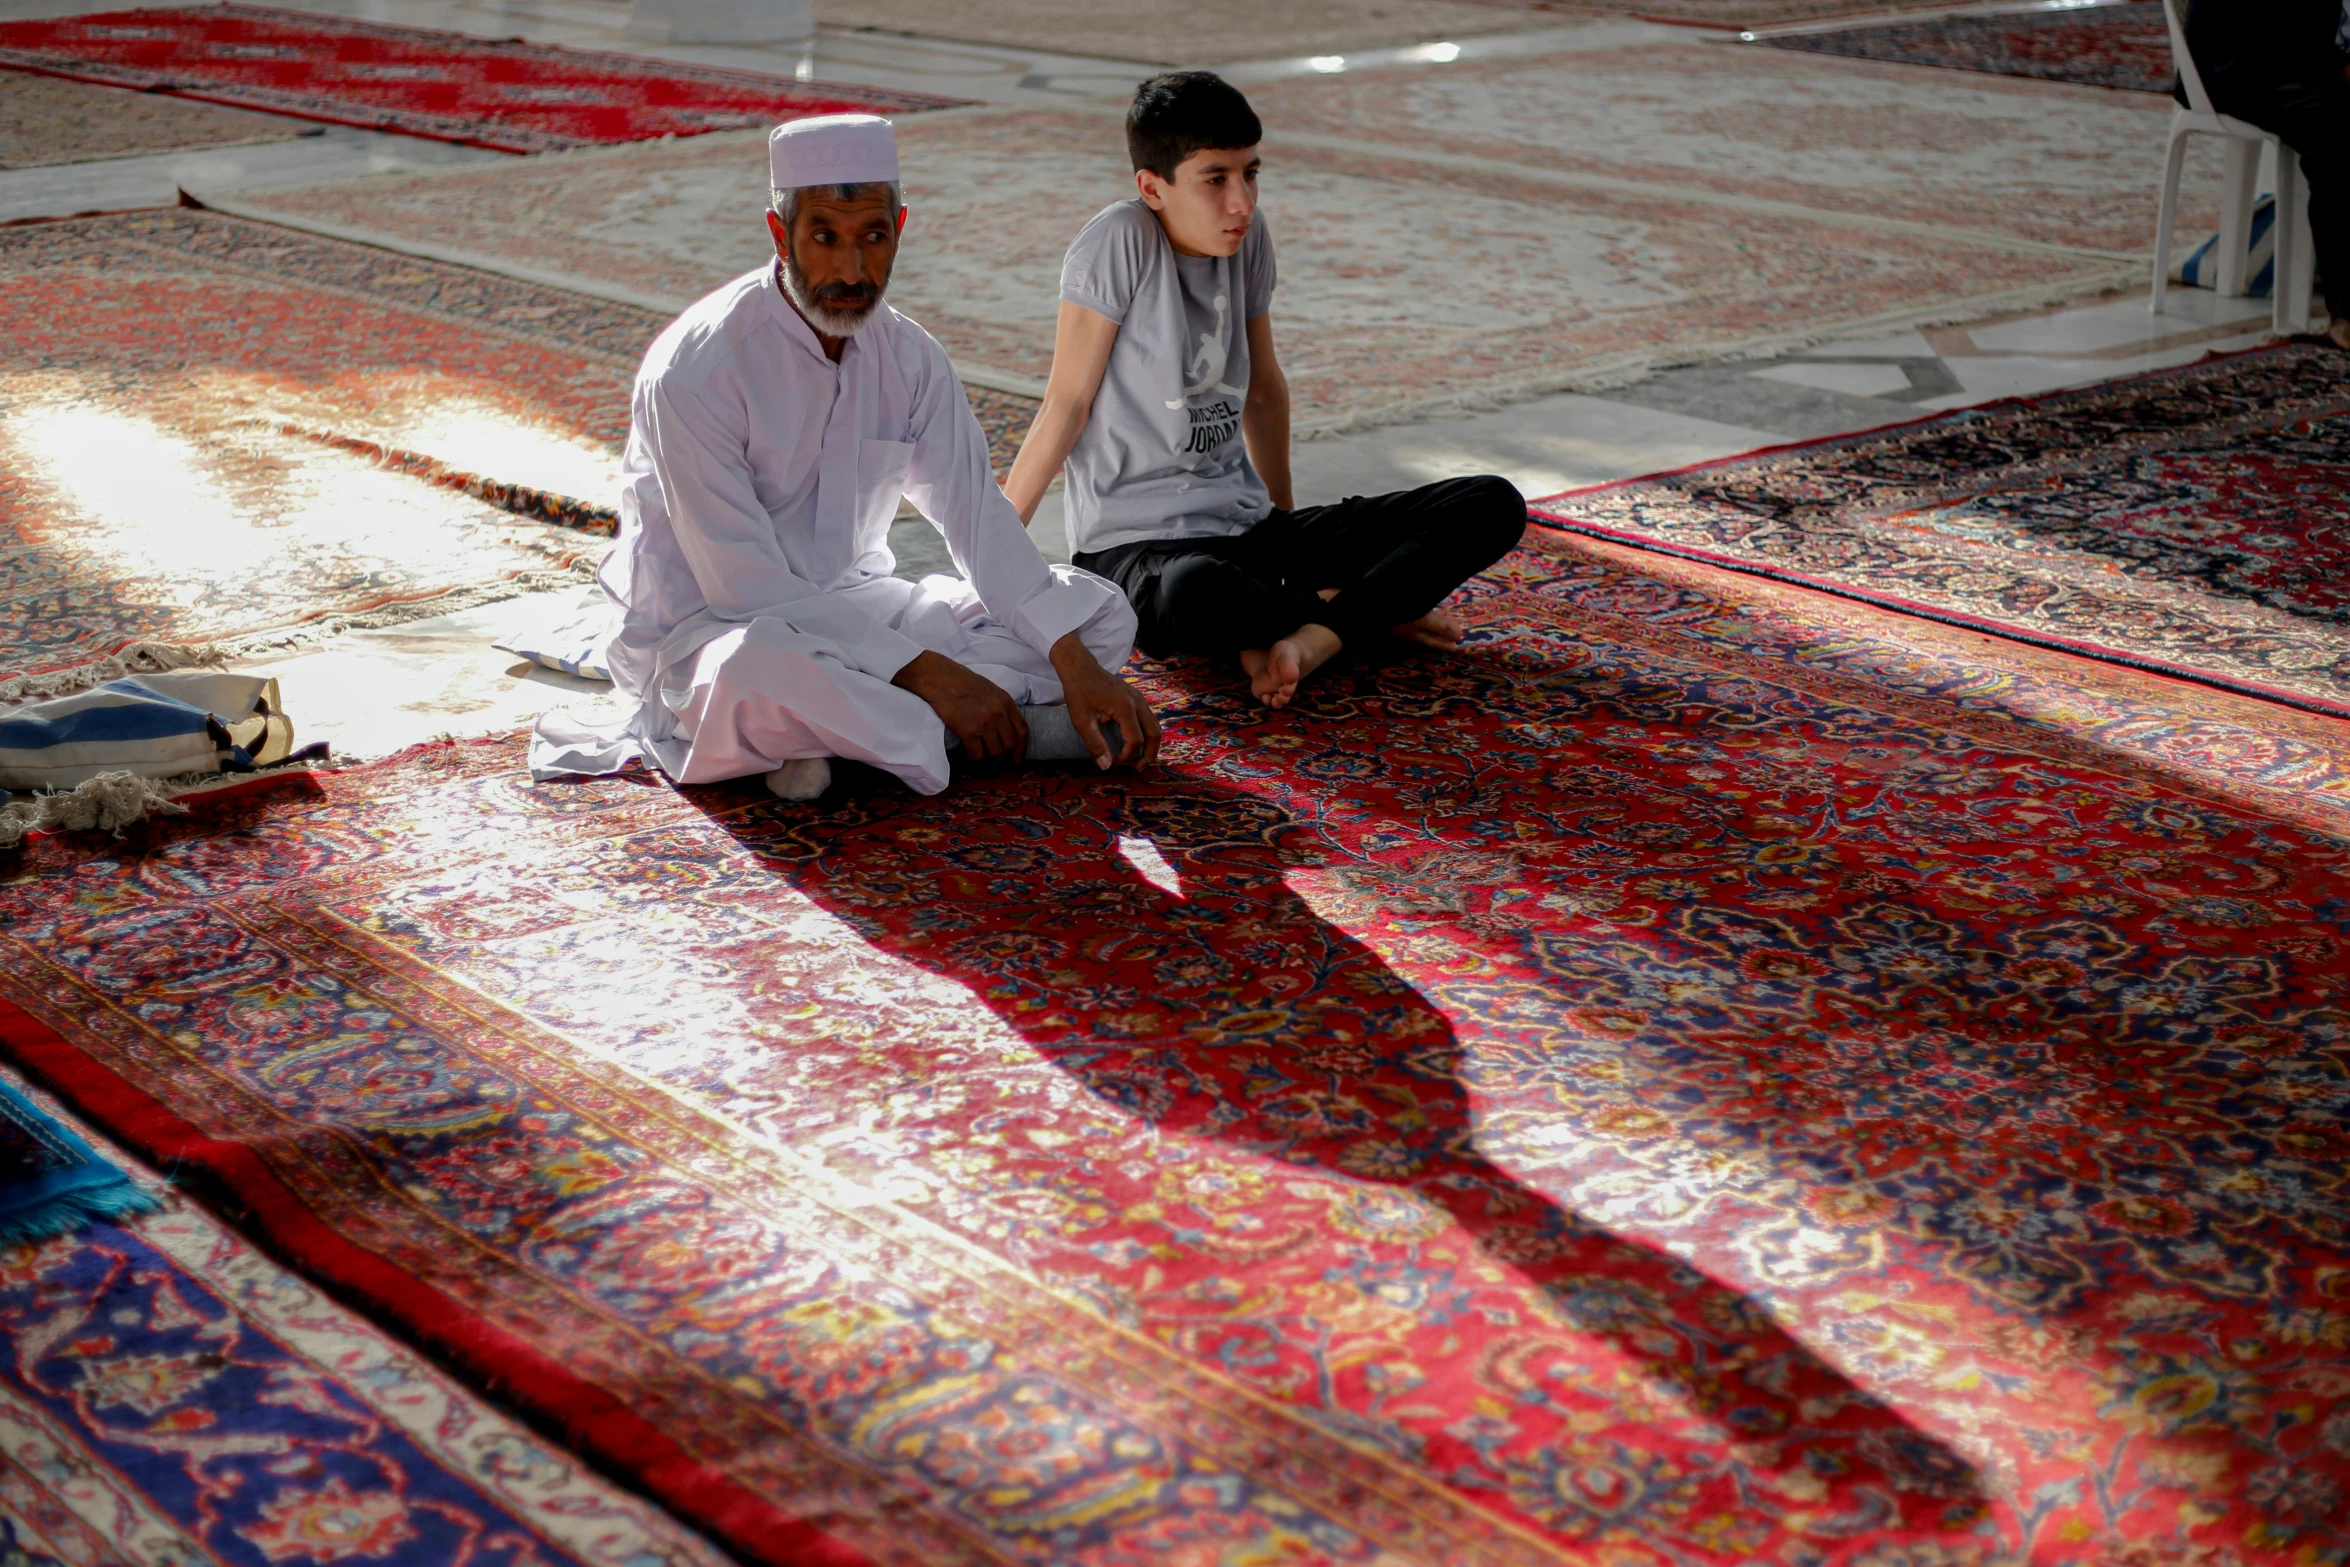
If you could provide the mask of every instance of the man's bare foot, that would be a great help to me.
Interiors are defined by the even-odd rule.
[[[773,794],[788,801],[803,802],[818,798],[830,787],[832,776],[828,758],[818,757],[790,761],[764,775],[766,786]]]
[[[2334,345],[2350,351],[2350,316],[2337,315],[2331,318],[2327,331],[2327,335]]]
[[[1432,612],[1391,628],[1391,635],[1405,642],[1440,652],[1455,651],[1460,647],[1463,633],[1460,623],[1453,617],[1441,611]]]
[[[1318,624],[1310,624],[1263,650],[1246,650],[1240,655],[1243,666],[1251,678],[1252,694],[1268,708],[1282,708],[1293,699],[1298,685],[1339,651],[1341,644],[1336,633]]]

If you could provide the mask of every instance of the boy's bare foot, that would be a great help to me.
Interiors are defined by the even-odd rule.
[[[2350,316],[2337,315],[2330,320],[2327,335],[2336,346],[2345,349],[2350,349]]]
[[[1390,634],[1402,641],[1440,652],[1455,651],[1461,646],[1463,632],[1460,623],[1453,617],[1439,610],[1393,627]]]
[[[1243,666],[1251,678],[1252,694],[1268,708],[1281,708],[1293,700],[1298,684],[1333,657],[1342,645],[1336,633],[1318,624],[1310,624],[1263,650],[1246,650],[1240,655]]]

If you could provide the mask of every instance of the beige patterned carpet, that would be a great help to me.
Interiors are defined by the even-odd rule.
[[[1913,8],[1917,0],[1318,0],[1310,6],[1251,0],[993,0],[981,6],[955,0],[817,0],[816,13],[823,23],[965,41],[1175,65],[1207,65],[1412,44],[1545,27],[1596,16],[1626,16],[1718,28],[1750,27],[1845,14],[1877,14]]]
[[[2135,97],[1694,42],[1590,49],[1468,67],[1297,79],[1253,90],[1270,127],[1265,205],[1283,260],[1275,323],[1305,426],[1343,427],[1543,392],[1618,384],[1662,365],[1752,355],[1827,337],[1981,316],[2134,283],[2152,222],[2151,176],[2163,106]],[[273,193],[238,211],[673,309],[763,259],[760,137],[725,135]],[[1130,191],[1114,105],[942,112],[900,125],[912,218],[892,297],[939,336],[978,383],[1030,389],[1049,369],[1059,256],[1087,217]]]
[[[1480,3],[1476,0],[1318,0],[1310,6],[1251,0],[988,0],[817,0],[819,22],[964,41],[1164,64],[1201,65],[1407,44],[1554,24],[1561,19],[1529,5]]]
[[[1314,135],[1416,157],[1451,157],[1601,180],[1908,223],[1961,238],[1972,232],[2028,243],[2136,254],[2151,244],[2168,100],[2017,79],[1941,72],[1709,41],[1655,42],[1545,54],[1513,54],[1437,67],[1296,77],[1249,88],[1253,105],[1279,136]]]
[[[170,97],[88,85],[14,71],[0,71],[0,169],[17,169],[111,159],[178,150],[263,143],[317,133],[315,125]]]
[[[1922,9],[1948,9],[1932,5],[1930,0],[1467,0],[1471,3],[1522,14],[1531,20],[1516,25],[1534,25],[1595,15],[1623,16],[1712,28],[1735,29],[1850,16],[1875,16]]]

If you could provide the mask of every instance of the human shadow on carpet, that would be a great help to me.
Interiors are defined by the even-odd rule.
[[[1274,803],[1203,775],[1096,778],[1075,767],[1050,780],[996,776],[925,801],[862,769],[821,806],[712,810],[717,823],[879,949],[955,981],[1088,1092],[1173,1143],[1213,1144],[1144,1173],[1090,1164],[1074,1184],[1043,1172],[1005,1202],[1056,1200],[1077,1187],[1122,1194],[1127,1241],[1150,1257],[1154,1300],[1099,1299],[1111,1314],[1177,1320],[1194,1356],[1291,1402],[1338,1435],[1389,1450],[1474,1489],[1476,1460],[1509,1476],[1510,1500],[1546,1525],[1573,1533],[1636,1528],[1664,1496],[1748,1464],[1856,1531],[1916,1524],[1895,1494],[1953,1521],[1974,1518],[1987,1499],[1975,1467],[1784,1333],[1758,1303],[1658,1249],[1588,1222],[1488,1159],[1479,1149],[1473,1064],[1444,1012],[1289,883],[1322,881],[1324,899],[1373,898],[1480,920],[1470,906],[1516,870],[1506,856],[1436,853],[1406,879],[1350,863]],[[1635,1448],[1597,1439],[1513,1452],[1492,1394],[1593,1424],[1596,1408],[1646,1410]],[[1462,1417],[1432,1442],[1422,1420],[1434,1403]],[[1505,1283],[1544,1320],[1519,1321],[1491,1286]],[[1331,1181],[1349,1187],[1336,1232],[1322,1216]]]

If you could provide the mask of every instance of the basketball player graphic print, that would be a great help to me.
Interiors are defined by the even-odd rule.
[[[1213,302],[1216,318],[1214,328],[1201,332],[1198,347],[1189,364],[1187,372],[1199,378],[1185,387],[1183,399],[1167,401],[1166,407],[1173,411],[1211,392],[1233,397],[1245,396],[1245,388],[1226,384],[1221,380],[1228,362],[1229,296],[1219,292]]]
[[[1230,296],[1220,291],[1214,298],[1215,323],[1198,334],[1198,345],[1186,369],[1194,380],[1184,388],[1183,398],[1165,403],[1170,410],[1189,407],[1191,427],[1185,453],[1194,457],[1216,452],[1238,433],[1245,387],[1228,384],[1223,379],[1229,362]]]

